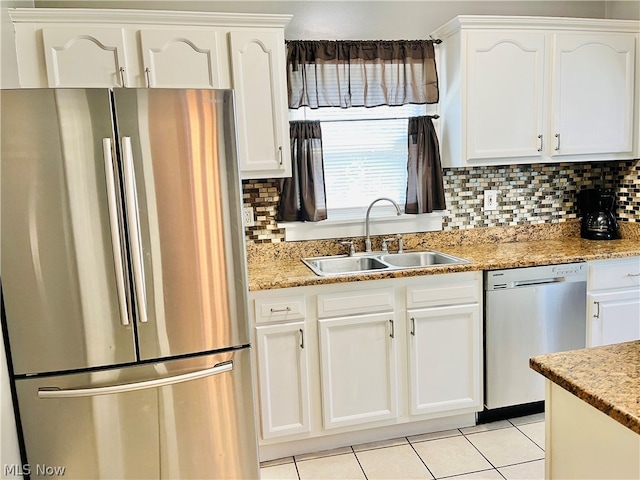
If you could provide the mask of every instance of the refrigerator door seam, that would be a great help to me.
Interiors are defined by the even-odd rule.
[[[206,369],[175,376],[119,385],[79,389],[69,389],[63,390],[56,387],[43,387],[38,390],[38,397],[42,399],[52,399],[69,398],[88,397],[121,393],[152,388],[156,388],[173,385],[174,384],[198,379],[231,371],[233,370],[233,361],[229,361],[218,364],[213,367]]]

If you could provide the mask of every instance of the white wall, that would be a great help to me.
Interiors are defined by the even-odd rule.
[[[254,1],[224,1],[114,0],[36,0],[36,6],[49,7],[74,7],[93,8],[98,7],[216,11],[242,13],[282,13],[295,15],[285,31],[286,39],[412,39],[423,38],[458,14],[489,14],[559,16],[605,18],[605,1],[459,1],[453,0],[429,1],[315,1],[278,1],[274,0]]]
[[[619,0],[615,1],[606,1],[606,18],[615,19],[640,20],[640,1],[636,0]]]

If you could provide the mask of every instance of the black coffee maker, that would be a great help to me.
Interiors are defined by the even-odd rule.
[[[577,202],[577,206],[580,211],[582,216],[581,223],[581,237],[594,240],[611,240],[620,238],[619,226],[615,216],[615,192],[611,189],[596,189],[584,189],[578,192]]]

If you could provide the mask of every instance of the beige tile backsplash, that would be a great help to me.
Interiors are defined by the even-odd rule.
[[[544,224],[565,222],[577,218],[576,192],[582,188],[603,187],[616,189],[618,200],[618,217],[623,221],[640,222],[640,160],[617,162],[571,163],[499,166],[495,167],[453,168],[444,170],[447,213],[443,219],[443,231],[484,227]],[[243,180],[243,200],[245,205],[254,207],[255,226],[246,228],[246,244],[274,243],[284,241],[284,231],[278,228],[275,219],[279,197],[277,179]],[[499,211],[483,212],[483,194],[484,190],[498,190]]]

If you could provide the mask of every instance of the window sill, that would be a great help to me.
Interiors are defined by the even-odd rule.
[[[365,217],[361,219],[327,220],[319,222],[281,222],[276,225],[285,230],[285,241],[317,240],[324,239],[365,236]],[[434,213],[415,215],[405,214],[399,216],[370,217],[370,232],[371,236],[434,231],[442,231],[442,217],[448,212],[444,211],[432,212]]]

